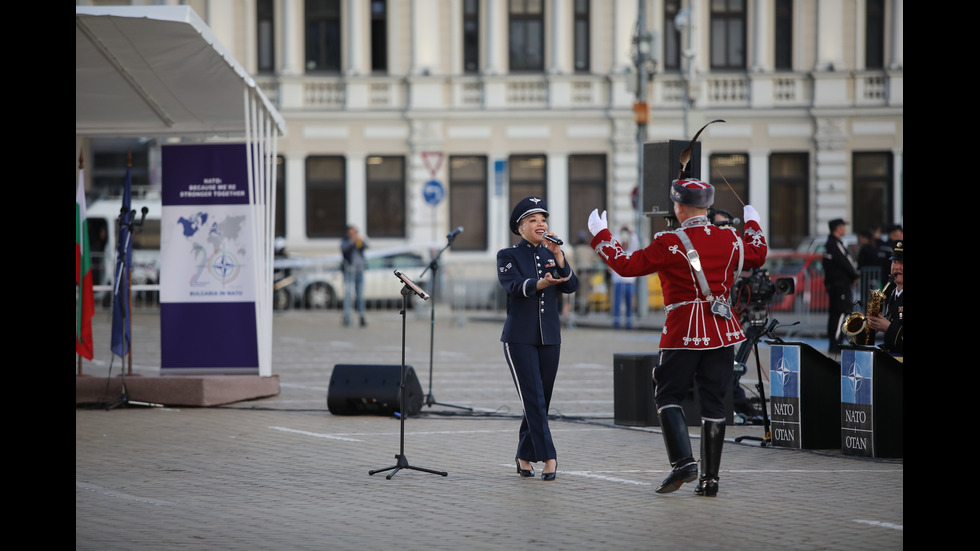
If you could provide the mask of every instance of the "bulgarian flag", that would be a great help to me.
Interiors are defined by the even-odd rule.
[[[76,195],[76,287],[77,291],[76,304],[76,353],[92,361],[94,354],[94,348],[92,340],[92,319],[94,315],[94,299],[89,237],[88,235],[86,205],[83,172],[80,158],[79,179]]]

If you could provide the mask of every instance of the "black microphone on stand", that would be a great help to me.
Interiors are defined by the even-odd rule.
[[[460,233],[461,233],[465,230],[464,229],[462,225],[451,232],[447,235],[447,239],[452,240]]]

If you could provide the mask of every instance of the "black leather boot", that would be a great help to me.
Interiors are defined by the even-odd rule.
[[[694,481],[698,475],[697,464],[693,457],[687,425],[683,410],[679,407],[666,407],[658,412],[669,461],[673,469],[656,490],[657,493],[670,493],[679,489],[683,483]]]
[[[718,479],[720,467],[720,462],[725,434],[725,422],[702,420],[701,451],[701,473],[698,485],[695,490],[695,495],[713,497],[718,494]]]

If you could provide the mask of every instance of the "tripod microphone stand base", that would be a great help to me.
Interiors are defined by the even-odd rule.
[[[410,465],[405,455],[399,454],[394,456],[397,461],[396,465],[381,469],[373,470],[369,471],[369,475],[391,470],[393,471],[388,475],[385,478],[390,480],[400,469],[409,469],[416,470],[433,474],[437,474],[445,477],[448,476],[448,472],[439,471]]]
[[[426,395],[424,403],[430,407],[434,405],[437,405],[465,410],[470,412],[474,411],[472,407],[462,406],[443,403],[436,401],[434,397],[431,392]]]

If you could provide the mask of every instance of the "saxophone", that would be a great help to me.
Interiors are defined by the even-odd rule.
[[[859,312],[855,312],[849,315],[844,321],[842,327],[842,331],[848,338],[852,344],[859,345],[873,345],[876,332],[867,327],[867,318],[880,315],[883,304],[887,297],[887,294],[894,282],[894,276],[890,276],[884,288],[880,290],[874,289],[869,292],[869,297],[866,315]]]

